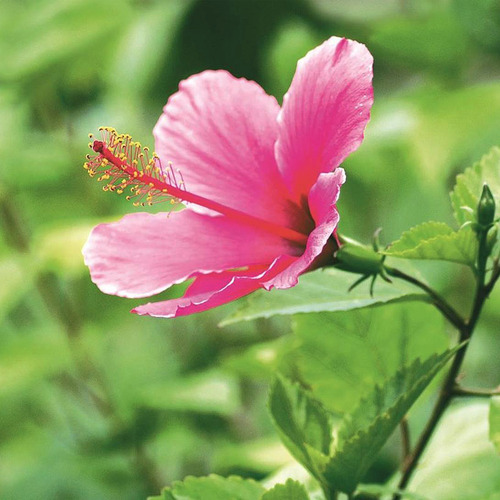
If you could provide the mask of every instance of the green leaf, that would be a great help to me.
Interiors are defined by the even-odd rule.
[[[455,348],[438,355],[434,355],[424,361],[416,360],[408,367],[404,367],[383,385],[376,386],[374,390],[364,399],[352,413],[345,416],[337,430],[334,451],[324,473],[328,484],[332,485],[337,489],[347,493],[352,493],[376,457],[383,445],[395,429],[403,417],[433,378],[459,348]]]
[[[490,402],[489,419],[489,437],[491,441],[495,446],[498,452],[500,453],[500,396],[496,396],[491,398]]]
[[[455,231],[445,223],[437,222],[425,222],[403,233],[400,239],[390,245],[383,253],[389,256],[401,258],[412,259],[441,260],[455,262],[472,266],[475,261],[478,247],[477,238],[475,234],[470,227],[466,227],[458,231]]]
[[[452,405],[443,417],[436,430],[408,487],[409,490],[432,499],[447,500],[500,500],[500,458],[488,438],[488,402],[475,399]]]
[[[500,149],[495,147],[478,162],[461,174],[457,176],[455,187],[450,195],[455,217],[460,225],[470,221],[477,221],[477,207],[482,192],[483,184],[487,183],[495,199],[497,208],[496,215],[498,218],[498,208],[500,201]]]
[[[182,481],[174,482],[171,487],[165,488],[162,492],[162,496],[154,497],[150,500],[234,500],[259,500],[265,491],[264,487],[255,481],[235,476],[231,476],[227,478],[212,474],[206,477],[195,477],[189,476]]]
[[[300,483],[291,479],[288,479],[285,484],[279,484],[275,485],[272,489],[267,491],[261,498],[261,500],[309,500],[309,497],[304,486]]]
[[[330,449],[332,438],[332,426],[330,416],[321,404],[297,384],[292,383],[281,377],[277,377],[272,385],[270,390],[268,406],[275,425],[285,445],[294,457],[317,478],[321,478],[322,463],[326,461]]]
[[[376,305],[402,301],[428,300],[424,294],[416,293],[414,288],[399,283],[395,285],[388,284],[380,280],[376,283],[374,297],[370,296],[368,284],[360,285],[350,292],[349,288],[357,278],[356,275],[330,268],[313,272],[300,277],[300,283],[295,287],[287,290],[257,291],[242,301],[242,307],[222,321],[219,325],[224,326],[242,321],[252,320],[258,318],[267,318],[277,315],[288,315],[302,313],[329,311],[346,311]]]
[[[448,339],[444,330],[444,322],[439,312],[427,304],[409,303],[408,304],[390,305],[346,312],[296,315],[293,322],[293,329],[300,343],[295,352],[301,377],[311,388],[315,396],[330,410],[339,414],[351,411],[362,397],[376,384],[380,384],[394,375],[400,367],[411,364],[416,358],[426,358],[437,352],[441,352],[448,347]]]

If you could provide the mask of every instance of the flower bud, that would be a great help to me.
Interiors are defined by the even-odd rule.
[[[483,186],[482,193],[478,205],[477,212],[478,222],[480,226],[487,227],[491,225],[494,220],[496,207],[495,200],[486,182]]]
[[[335,254],[335,267],[342,270],[363,275],[375,275],[381,272],[383,265],[384,256],[376,252],[373,248],[346,237],[341,237],[341,245]]]

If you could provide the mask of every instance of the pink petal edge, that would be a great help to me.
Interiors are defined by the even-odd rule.
[[[262,281],[278,273],[289,265],[295,258],[288,256],[281,256],[273,261],[269,267],[255,267],[247,270],[237,271],[228,271],[198,276],[186,291],[185,296],[175,299],[150,303],[138,306],[130,312],[155,317],[170,318],[184,316],[214,308],[242,297],[262,287]]]
[[[299,202],[305,197],[320,174],[332,171],[352,152],[357,149],[362,141],[373,101],[372,74],[373,58],[365,46],[354,41],[332,37],[310,52],[298,62],[297,69],[289,90],[285,95],[282,108],[278,116],[279,129],[279,138],[276,144],[276,156],[279,168],[294,199]]]
[[[277,255],[297,253],[297,249],[284,240],[272,234],[239,224],[223,217],[213,217],[184,210],[173,214],[161,213],[157,214],[137,213],[126,215],[120,221],[96,226],[91,233],[82,251],[85,263],[90,269],[92,281],[105,293],[132,298],[145,297],[159,293],[174,284],[182,282],[197,273],[207,274],[216,271],[259,265],[269,265]]]

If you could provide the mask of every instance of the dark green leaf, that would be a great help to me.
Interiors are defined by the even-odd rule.
[[[422,362],[418,359],[409,366],[401,369],[390,379],[385,383],[376,387],[358,406],[352,413],[345,416],[337,430],[333,453],[324,474],[328,482],[336,488],[347,493],[353,492],[374,460],[377,454],[409,409],[438,372],[458,349],[453,349],[438,355],[434,355]]]
[[[321,478],[321,470],[329,452],[332,439],[332,427],[330,417],[328,413],[319,402],[297,384],[292,383],[278,376],[271,386],[268,405],[275,425],[283,441],[293,456],[317,478]]]

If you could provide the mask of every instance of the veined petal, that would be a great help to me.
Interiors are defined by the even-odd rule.
[[[286,188],[277,167],[274,155],[274,147],[278,134],[277,115],[280,108],[275,98],[270,96],[255,82],[236,78],[226,71],[206,71],[180,82],[178,92],[170,97],[154,130],[156,152],[163,162],[171,161],[176,169],[181,170],[187,190],[225,205],[282,225],[297,227]],[[193,210],[207,213],[204,209],[194,205],[189,205]],[[303,217],[302,213],[295,207],[298,218]]]
[[[229,271],[198,276],[186,291],[185,295],[177,299],[150,303],[136,307],[131,311],[140,315],[169,318],[183,316],[207,310],[224,304],[244,296],[262,287],[262,281],[268,279],[289,265],[295,258],[284,256],[277,259],[269,266],[256,266],[245,271]]]
[[[332,37],[321,45],[308,53],[297,65],[297,69],[289,90],[284,98],[282,109],[278,117],[280,129],[276,149],[276,155],[279,168],[294,199],[298,202],[304,202],[310,188],[316,181],[320,173],[333,171],[362,141],[365,127],[369,119],[371,106],[373,101],[372,74],[372,56],[364,45],[354,41]]]
[[[180,283],[196,273],[207,273],[235,268],[269,264],[280,254],[297,253],[297,248],[286,241],[272,234],[239,224],[224,217],[213,217],[186,210],[169,215],[164,213],[155,214],[139,213],[127,215],[117,222],[99,225],[93,229],[83,249],[84,259],[90,270],[92,279],[103,292],[126,297],[146,297],[160,292],[176,283]]]
[[[335,248],[334,243],[331,237],[337,226],[339,220],[339,216],[336,206],[341,186],[345,181],[345,174],[343,169],[339,168],[333,172],[320,174],[319,178],[310,191],[308,201],[310,209],[316,223],[315,229],[310,233],[304,253],[289,266],[263,285],[268,289],[274,288],[283,289],[297,285],[299,275],[332,260],[332,254]]]

